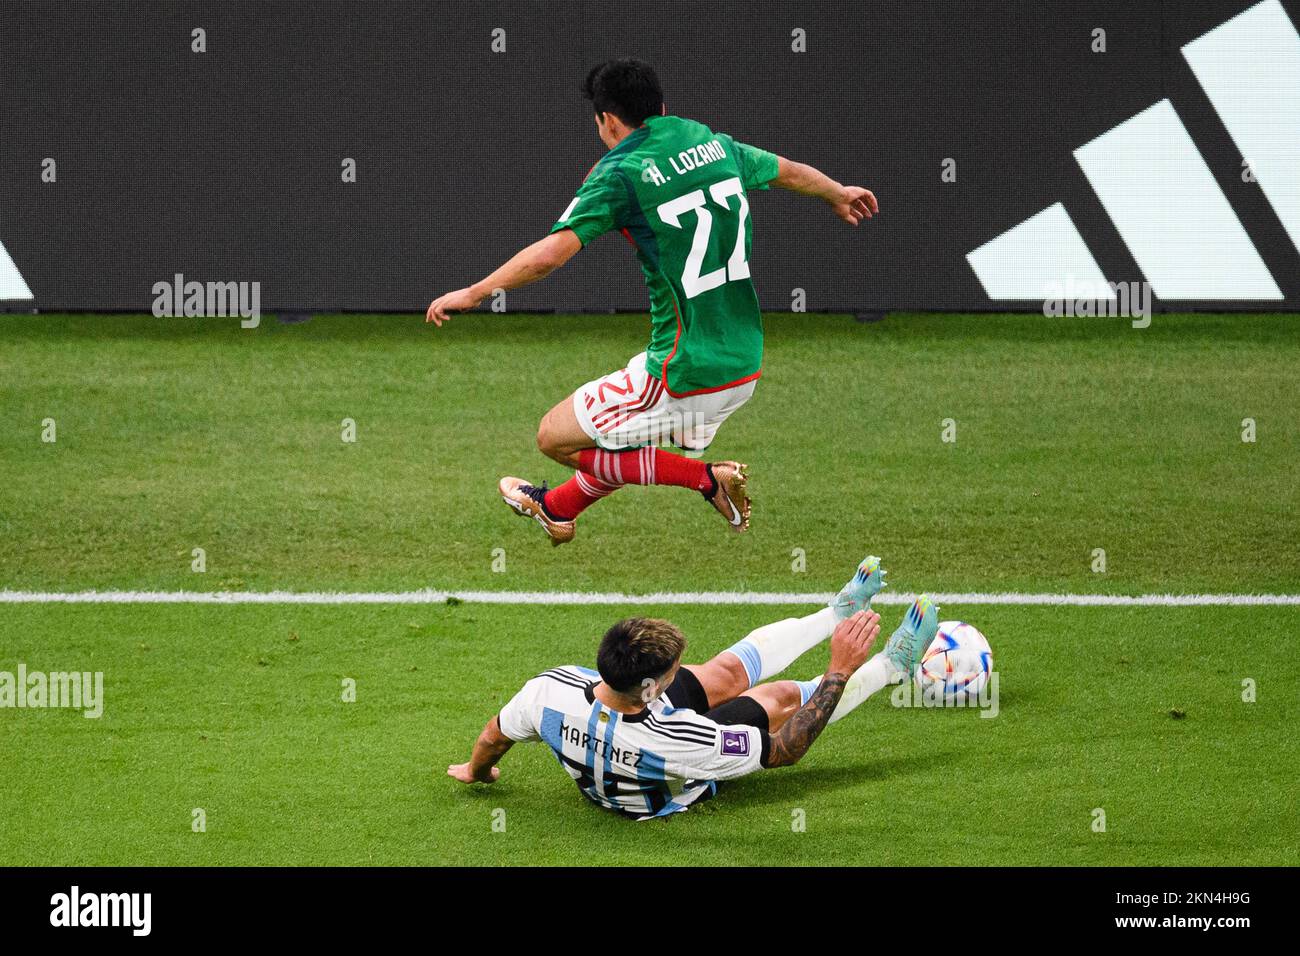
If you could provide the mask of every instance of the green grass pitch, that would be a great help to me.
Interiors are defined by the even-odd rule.
[[[537,419],[578,383],[619,365],[643,346],[644,317],[464,316],[436,333],[411,316],[323,316],[303,325],[96,316],[0,317],[0,588],[51,591],[96,589],[403,590],[409,589],[834,591],[866,551],[883,554],[898,590],[1110,593],[1300,593],[1300,390],[1297,316],[1157,316],[1149,330],[1119,320],[912,315],[861,326],[842,316],[770,316],[766,374],[752,402],[723,427],[715,452],[751,462],[756,511],[750,535],[730,535],[714,512],[679,489],[625,489],[583,517],[575,544],[552,550],[536,527],[512,517],[494,494],[499,474],[563,478],[532,446]],[[0,604],[0,669],[104,671],[106,704],[98,721],[68,710],[0,710],[0,864],[694,864],[1287,864],[1297,859],[1300,686],[1290,662],[1300,607],[943,607],[989,635],[1000,677],[999,716],[895,708],[884,693],[826,732],[801,765],[724,785],[717,799],[668,821],[635,825],[588,806],[541,745],[514,748],[495,787],[463,788],[441,774],[464,756],[483,722],[529,676],[556,663],[591,663],[597,635],[631,608],[612,606],[256,606]],[[811,607],[677,606],[656,609],[683,626],[699,661],[764,623]],[[791,676],[812,677],[826,662],[823,649],[796,663]],[[191,571],[193,548],[206,549],[207,572]],[[355,420],[357,441],[341,441],[342,419]],[[956,442],[941,441],[942,420],[956,421]],[[192,832],[193,809],[205,811],[207,832]],[[58,441],[41,442],[45,419],[54,419]],[[344,679],[356,681],[356,702],[341,700]],[[887,630],[902,609],[883,608]]]

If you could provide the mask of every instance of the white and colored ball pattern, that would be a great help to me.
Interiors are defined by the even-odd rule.
[[[940,622],[938,633],[923,656],[915,678],[920,689],[933,694],[941,694],[945,702],[951,702],[962,693],[968,698],[978,695],[988,680],[992,667],[992,654],[990,645],[984,635],[974,626],[958,621]]]

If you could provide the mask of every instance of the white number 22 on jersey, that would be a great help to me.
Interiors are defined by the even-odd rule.
[[[728,198],[735,195],[739,202],[738,228],[735,247],[726,265],[703,273],[705,257],[708,251],[713,217],[707,206],[704,191],[698,189],[657,206],[658,215],[667,224],[676,228],[683,228],[680,218],[683,213],[695,210],[697,220],[691,248],[686,261],[681,283],[688,299],[718,287],[729,281],[750,278],[750,269],[745,257],[746,222],[749,209],[741,180],[737,176],[710,185],[709,192],[713,202],[725,209],[730,209]]]

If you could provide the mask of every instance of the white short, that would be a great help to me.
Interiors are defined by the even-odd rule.
[[[677,397],[671,396],[660,380],[653,377],[646,371],[646,356],[644,352],[631,359],[627,367],[582,385],[573,393],[573,408],[578,421],[587,435],[601,448],[615,450],[670,443],[689,453],[702,453],[712,442],[720,425],[752,396],[756,385],[754,380],[717,391]]]

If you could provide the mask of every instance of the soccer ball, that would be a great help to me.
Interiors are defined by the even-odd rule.
[[[982,633],[972,625],[957,621],[940,622],[938,633],[923,656],[915,677],[916,683],[923,693],[942,698],[945,703],[951,703],[960,697],[968,701],[978,696],[988,680],[992,667],[992,654],[990,645]]]

